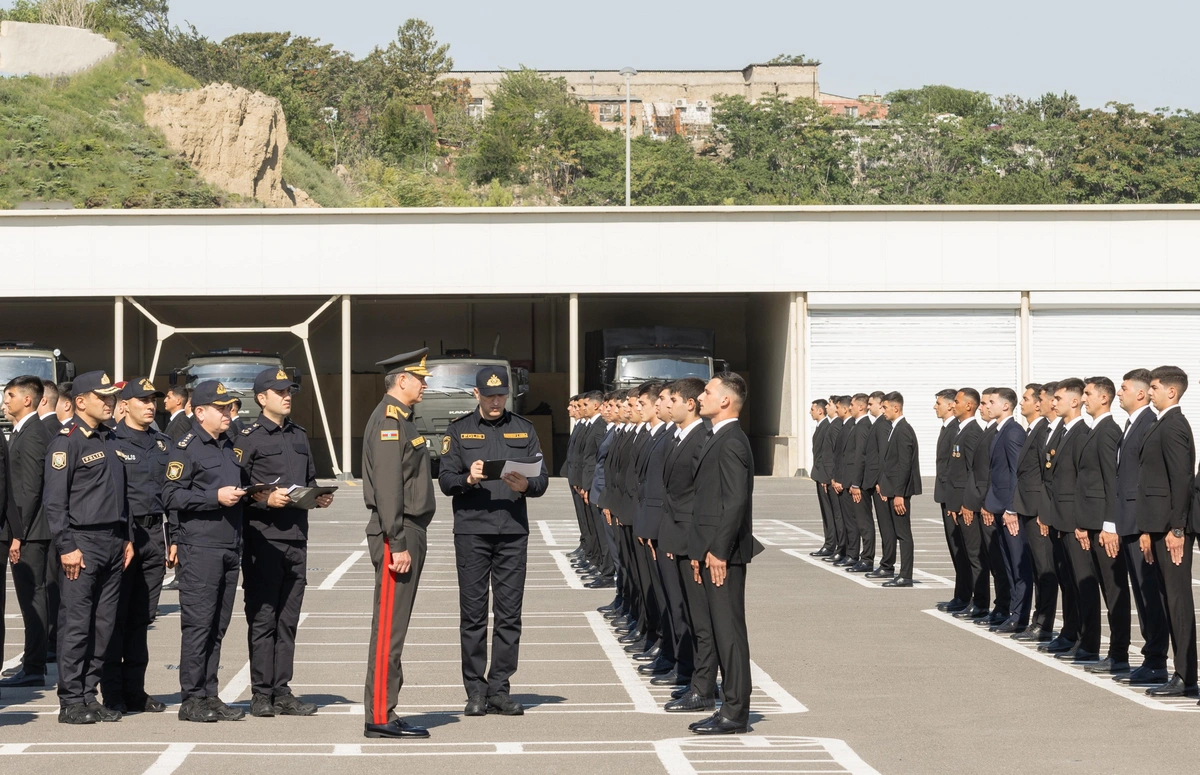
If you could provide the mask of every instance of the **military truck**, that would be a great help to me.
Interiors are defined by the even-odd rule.
[[[523,410],[523,396],[528,392],[528,373],[526,369],[513,367],[508,359],[500,356],[476,356],[465,350],[450,350],[442,355],[428,357],[426,366],[431,375],[427,380],[427,386],[422,402],[416,407],[414,419],[418,432],[425,436],[432,454],[435,475],[441,455],[448,449],[447,429],[450,423],[462,416],[476,410],[477,406],[473,393],[477,372],[487,366],[499,366],[508,370],[510,390],[506,406],[509,411],[519,413]]]
[[[585,389],[606,391],[632,388],[650,379],[675,380],[687,377],[697,377],[707,381],[715,374],[728,369],[727,361],[714,359],[715,332],[708,329],[663,326],[630,328],[611,328],[588,332],[585,338]]]
[[[219,380],[230,391],[238,395],[242,402],[239,417],[244,421],[252,422],[260,413],[260,409],[254,397],[253,386],[255,377],[266,368],[283,368],[293,382],[300,385],[300,376],[294,367],[285,367],[279,354],[265,354],[258,350],[236,347],[191,354],[185,365],[172,371],[169,376],[170,385],[180,384],[190,389],[200,382],[208,380]]]
[[[31,375],[59,383],[73,380],[76,372],[75,365],[62,354],[61,350],[29,342],[2,341],[0,345],[0,388],[10,380],[18,376]],[[6,439],[11,436],[12,424],[0,414],[0,429],[5,435]]]

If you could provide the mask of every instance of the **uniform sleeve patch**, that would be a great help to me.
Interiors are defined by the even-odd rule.
[[[464,433],[459,436],[463,439],[474,440],[486,440],[486,434],[468,433]]]
[[[520,433],[505,433],[503,438],[510,439],[526,439],[530,436],[525,432]]]
[[[426,439],[422,436],[423,437],[418,437],[412,440],[411,443],[414,448],[418,448],[422,447],[426,445]]]
[[[166,478],[169,480],[174,481],[179,480],[183,472],[184,466],[183,462],[173,461],[168,463],[166,471]]]
[[[444,455],[448,454],[451,446],[451,437],[448,435],[443,437],[441,450],[441,454]]]
[[[61,451],[52,453],[51,464],[55,470],[63,470],[66,466],[67,460],[66,453]]]
[[[380,430],[380,441],[399,441],[399,430]]]
[[[243,458],[244,451],[240,448],[235,447],[233,451],[238,462],[242,462]]]
[[[160,451],[166,451],[166,444],[161,438],[155,441],[157,446]]]

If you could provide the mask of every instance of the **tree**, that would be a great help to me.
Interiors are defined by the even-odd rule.
[[[809,58],[802,54],[793,55],[781,54],[769,60],[766,64],[773,65],[819,66],[821,64],[818,60]]]
[[[450,44],[441,44],[436,40],[432,26],[420,19],[410,18],[397,30],[397,41],[389,45],[385,58],[390,66],[403,77],[402,91],[415,104],[430,104],[433,100],[436,82],[443,75],[453,70],[454,62],[449,55]]]
[[[915,115],[940,115],[949,114],[968,119],[974,119],[986,124],[995,119],[997,112],[993,104],[991,96],[983,92],[978,92],[941,85],[932,85],[915,89],[894,91],[885,96],[885,100],[890,103],[889,118],[905,118]]]

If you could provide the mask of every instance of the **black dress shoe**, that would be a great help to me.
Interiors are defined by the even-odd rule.
[[[1193,697],[1200,696],[1200,689],[1195,685],[1190,686],[1185,686],[1183,679],[1177,675],[1173,675],[1168,682],[1159,686],[1149,688],[1145,692],[1146,695],[1154,697],[1176,697],[1180,696],[1189,697]]]
[[[912,579],[900,577],[897,576],[890,580],[883,583],[881,586],[891,588],[898,588],[913,587],[913,583]]]
[[[1082,648],[1077,648],[1074,653],[1069,658],[1064,654],[1059,654],[1055,657],[1066,661],[1071,661],[1075,663],[1093,663],[1099,661],[1099,654]]]
[[[980,620],[973,622],[978,626],[992,627],[1003,623],[1009,618],[1007,614],[996,611],[992,611],[988,616]]]
[[[592,589],[602,589],[613,588],[615,585],[611,578],[604,577],[588,583],[584,584],[585,588]],[[427,730],[424,736],[428,736]],[[415,729],[421,729],[417,727],[412,727]]]
[[[968,619],[976,619],[991,615],[989,611],[973,604],[971,604],[966,607],[952,614],[955,618],[967,620]]]
[[[632,630],[618,637],[618,642],[624,645],[644,641],[645,639],[645,635],[637,630]]]
[[[694,712],[715,711],[716,705],[715,699],[705,697],[693,691],[689,691],[664,705],[664,710],[668,712]]]
[[[873,562],[866,562],[860,561],[853,566],[845,568],[847,572],[856,573],[870,573],[874,570]]]
[[[637,662],[641,662],[643,663],[656,661],[661,651],[660,647],[656,643],[654,646],[644,652],[633,655],[632,659]]]
[[[640,640],[629,644],[624,647],[625,652],[633,657],[645,654],[653,650],[654,646],[653,642],[648,642],[644,640]]]
[[[817,557],[824,557],[829,556],[833,553],[831,549],[823,548],[816,551],[810,552],[810,556]]]
[[[1053,632],[1048,630],[1043,629],[1040,625],[1031,625],[1023,631],[1012,636],[1012,639],[1023,642],[1046,642],[1052,640],[1054,636]]]
[[[835,563],[840,562],[844,556],[841,552],[836,552],[821,559],[826,562]]]
[[[634,620],[624,613],[608,622],[615,629],[628,628],[634,624]]]
[[[1027,627],[1021,624],[1018,616],[1013,615],[1001,622],[990,627],[989,630],[999,634],[1013,634],[1023,632]]]
[[[33,674],[27,673],[22,669],[15,674],[0,681],[0,688],[34,687],[39,686],[45,686],[45,674]]]
[[[939,602],[936,605],[937,610],[944,612],[951,608],[960,610],[969,604],[957,598],[952,598],[951,600]]]
[[[185,721],[210,723],[219,721],[216,712],[207,705],[206,698],[200,697],[190,697],[182,703],[178,711],[178,718]]]
[[[1151,668],[1144,665],[1127,674],[1115,675],[1112,680],[1132,686],[1157,686],[1166,682],[1168,677],[1166,668]]]
[[[650,681],[651,684],[657,686],[670,686],[674,687],[690,685],[691,680],[691,676],[681,676],[675,670],[668,673],[654,676]]]
[[[852,558],[848,556],[844,556],[839,560],[836,561],[832,564],[836,567],[851,567],[857,564],[858,560],[856,558]]]
[[[368,738],[429,738],[429,733],[427,729],[409,724],[401,719],[395,719],[386,724],[364,724],[364,736]]]
[[[889,579],[895,576],[894,570],[881,568],[865,573],[865,578],[878,579]]]
[[[1131,668],[1128,660],[1115,660],[1111,657],[1106,657],[1095,664],[1087,666],[1085,670],[1090,673],[1095,674],[1104,674],[1115,675],[1130,672]]]
[[[663,675],[672,672],[675,666],[674,662],[659,655],[654,661],[637,666],[637,673],[644,675]]]
[[[690,730],[695,734],[700,735],[714,735],[743,734],[748,731],[748,725],[736,722],[718,715],[717,717],[703,724],[698,725]]]
[[[94,724],[100,721],[99,717],[84,703],[74,703],[69,705],[61,707],[58,719],[59,723],[78,725]]]
[[[273,708],[276,716],[296,716],[305,717],[315,715],[319,709],[316,704],[302,701],[291,693],[275,695],[273,699]]]
[[[1048,642],[1044,643],[1038,647],[1038,652],[1055,654],[1069,651],[1076,647],[1076,641],[1072,638],[1066,638],[1062,634]]]
[[[466,703],[464,710],[464,715],[471,717],[480,717],[486,715],[487,711],[487,701],[485,696],[477,695],[469,698]]]
[[[495,714],[507,716],[519,716],[523,715],[524,709],[521,703],[513,699],[507,694],[498,694],[487,697],[487,712],[490,714]]]

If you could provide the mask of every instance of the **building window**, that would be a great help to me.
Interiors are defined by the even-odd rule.
[[[618,103],[603,103],[599,105],[599,121],[604,122],[619,122],[623,120],[622,106]]]
[[[467,113],[469,117],[476,119],[482,119],[484,116],[484,106],[482,98],[472,98],[467,106]]]
[[[847,106],[844,110],[844,114],[849,117],[856,118],[859,116],[859,110],[858,106]]]

